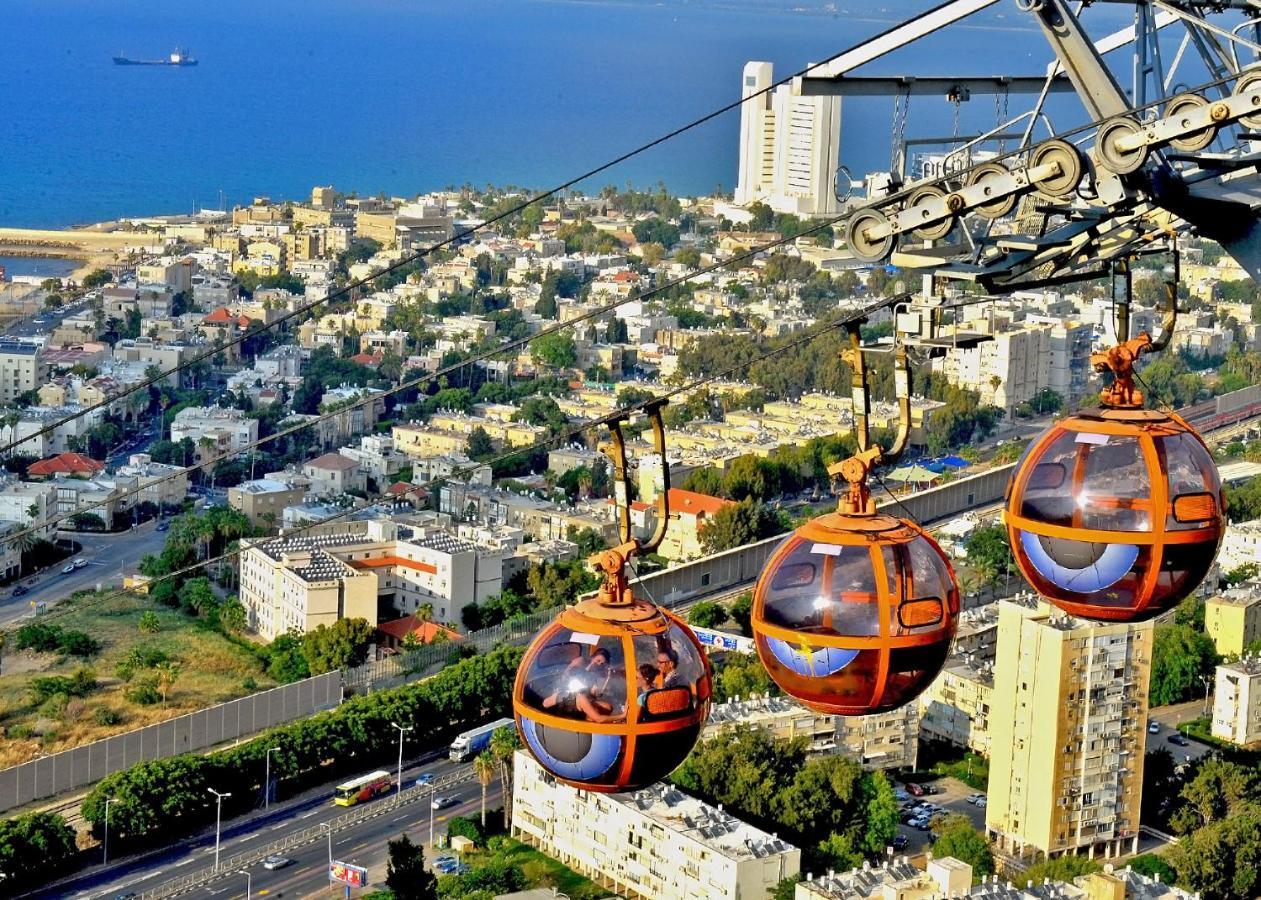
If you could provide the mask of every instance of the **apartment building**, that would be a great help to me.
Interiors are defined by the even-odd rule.
[[[42,537],[48,537],[52,531],[47,524],[48,519],[56,513],[56,488],[50,482],[24,482],[7,475],[0,482],[0,521],[16,522],[23,528],[37,527],[43,530]]]
[[[838,161],[841,120],[841,102],[839,97],[808,97],[796,95],[791,85],[781,85],[769,91],[774,82],[773,65],[768,62],[753,61],[746,64],[742,76],[742,97],[751,99],[741,105],[739,168],[734,198],[736,204],[744,206],[756,201],[764,202],[777,212],[807,217],[833,215],[840,210],[835,183]]]
[[[258,420],[249,417],[241,410],[216,407],[187,407],[176,414],[172,421],[170,429],[170,440],[178,443],[187,437],[193,442],[199,462],[205,459],[207,451],[202,445],[202,438],[209,439],[209,455],[215,455],[230,451],[239,451],[255,443],[258,437]]]
[[[1261,583],[1251,582],[1227,590],[1205,602],[1205,630],[1212,639],[1219,654],[1241,656],[1246,648],[1261,640]],[[1255,559],[1261,560],[1261,550]]]
[[[913,704],[885,713],[870,716],[852,717],[815,713],[786,697],[755,697],[729,701],[713,707],[702,735],[704,740],[731,729],[761,728],[777,739],[807,738],[812,754],[840,754],[870,769],[914,769],[917,756],[917,713]]]
[[[19,522],[0,520],[0,581],[7,583],[19,577],[21,570],[21,552],[17,541],[5,540],[7,536],[23,529],[23,525]],[[0,271],[0,282],[4,279]]]
[[[306,633],[322,625],[331,625],[341,618],[363,618],[373,627],[377,622],[377,579],[373,573],[360,571],[325,550],[326,538],[289,538],[241,542],[239,595],[247,613],[248,626],[267,641],[291,631]]]
[[[284,628],[297,627],[306,632],[320,623],[317,619],[339,609],[329,586],[323,581],[316,583],[309,598],[304,597],[301,580],[282,580],[277,573],[280,569],[295,570],[310,567],[302,553],[315,553],[321,561],[325,556],[343,565],[341,579],[347,571],[355,573],[355,580],[345,582],[358,598],[361,590],[372,593],[374,614],[368,620],[375,625],[377,604],[392,606],[400,615],[415,614],[424,604],[432,607],[433,620],[443,623],[458,622],[461,608],[468,604],[482,602],[502,590],[502,552],[480,547],[435,528],[420,529],[384,520],[342,522],[314,527],[306,537],[266,539],[242,545],[240,601],[252,612],[251,621],[263,637],[275,637],[262,629],[284,621]],[[272,615],[279,601],[266,592],[283,583],[286,587],[286,615]],[[322,569],[329,572],[336,567],[324,565]],[[346,612],[333,618],[358,614]],[[296,563],[287,560],[296,553]]]
[[[974,898],[978,900],[1199,900],[1199,896],[1134,871],[1129,867],[1119,870],[1106,863],[1101,871],[1075,878],[1071,882],[1046,880],[1041,884],[1004,882],[998,875],[990,876],[973,885],[972,866],[953,857],[933,858],[930,852],[925,869],[919,869],[903,857],[884,861],[879,866],[869,863],[848,872],[807,877],[795,887],[795,900],[944,900],[948,898]]]
[[[1251,655],[1235,663],[1217,666],[1211,732],[1213,736],[1241,746],[1246,746],[1261,743],[1261,658]]]
[[[137,490],[136,494],[127,499],[130,504],[151,503],[161,508],[181,505],[188,494],[189,488],[188,468],[181,466],[156,462],[145,452],[130,455],[126,464],[116,469],[115,478],[121,482],[129,482],[128,490]]]
[[[468,434],[437,429],[420,425],[409,424],[405,425],[394,425],[391,430],[391,436],[397,450],[412,458],[440,457],[463,453],[468,443]]]
[[[991,753],[991,715],[994,689],[994,670],[992,664],[969,655],[956,655],[949,660],[937,678],[918,700],[921,712],[919,723],[920,735],[923,739],[940,741],[987,756]]]
[[[25,392],[37,390],[47,379],[48,368],[40,356],[40,348],[37,344],[3,339],[0,343],[0,402],[11,403]]]
[[[685,560],[695,558],[705,554],[699,538],[705,523],[724,507],[732,505],[732,501],[678,488],[670,488],[668,497],[670,514],[673,521],[658,551],[661,556],[670,560]]]
[[[296,484],[269,478],[263,478],[245,482],[228,489],[228,506],[244,514],[255,527],[271,528],[283,522],[285,508],[303,502],[307,492],[306,478]]]
[[[934,371],[942,373],[951,384],[978,392],[982,403],[995,406],[1004,410],[1008,419],[1014,418],[1016,407],[1030,400],[1041,390],[1050,385],[1050,327],[1045,325],[1024,326],[979,322],[967,322],[964,328],[973,328],[980,324],[982,333],[991,334],[991,339],[970,348],[956,350],[933,361]]]
[[[1094,623],[1068,617],[1046,605],[1005,601],[1000,604],[997,648],[990,722],[992,736],[986,829],[1004,851],[1021,857],[1031,851],[1049,856],[1085,851],[1091,856],[1137,852],[1153,631],[1152,623]]]
[[[1226,528],[1217,560],[1217,565],[1222,572],[1229,572],[1247,563],[1256,563],[1261,561],[1261,519],[1241,522],[1230,522]]]
[[[800,849],[664,783],[632,793],[604,794],[578,790],[553,779],[523,750],[514,755],[512,834],[613,892],[634,900],[769,900],[777,883],[800,872]]]

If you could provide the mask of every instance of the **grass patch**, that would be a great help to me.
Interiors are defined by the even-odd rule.
[[[986,757],[971,751],[963,751],[959,748],[937,741],[923,741],[920,745],[918,760],[920,769],[936,775],[951,777],[964,783],[981,793],[987,790],[989,774],[989,762]]]
[[[573,900],[600,900],[609,896],[609,891],[570,869],[560,862],[523,842],[503,835],[490,839],[500,848],[497,853],[482,849],[465,855],[465,861],[475,867],[496,858],[520,866],[525,874],[529,887],[554,888],[567,895]]]
[[[40,620],[86,633],[101,645],[99,653],[86,659],[56,653],[6,652],[0,669],[0,725],[9,739],[0,743],[0,767],[18,764],[41,754],[60,751],[250,693],[246,686],[250,682],[260,689],[273,686],[256,654],[246,644],[227,637],[206,622],[154,604],[144,596],[82,593],[59,604],[56,613]],[[118,666],[136,647],[151,648],[179,664],[179,674],[164,703],[144,705],[129,701],[125,695],[140,680],[151,676],[146,669],[134,674],[130,683],[118,676]],[[31,685],[37,677],[70,676],[84,666],[94,670],[100,686],[83,698],[72,698],[64,705],[38,701]],[[157,632],[143,634],[139,628],[140,616],[148,611],[157,616]]]

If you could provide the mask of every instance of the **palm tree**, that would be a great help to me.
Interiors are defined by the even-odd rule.
[[[213,490],[215,469],[218,458],[211,457],[210,451],[214,449],[216,445],[214,439],[206,435],[202,435],[198,441],[198,445],[202,451],[202,461],[205,468],[209,471],[210,477],[210,486]]]
[[[490,744],[490,752],[498,763],[504,799],[503,822],[505,831],[509,831],[511,826],[512,778],[513,755],[521,746],[515,729],[509,726],[497,729],[492,736]]]
[[[495,776],[498,766],[495,756],[487,749],[480,754],[474,759],[473,768],[481,787],[481,828],[485,833],[486,823],[486,804],[488,787]]]
[[[432,603],[423,603],[417,609],[417,618],[422,622],[430,622],[433,620],[434,608]]]

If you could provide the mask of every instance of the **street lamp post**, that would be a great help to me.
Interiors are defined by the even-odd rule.
[[[412,730],[412,727],[404,727],[394,722],[390,722],[392,726],[398,729],[399,735],[398,772],[397,776],[398,780],[396,795],[396,806],[401,795],[402,783],[401,771],[402,767],[403,749],[404,735],[408,732]]]
[[[1209,713],[1208,700],[1209,700],[1211,679],[1202,675],[1198,677],[1203,684],[1205,689],[1204,700],[1203,715],[1208,717]]]
[[[331,823],[323,822],[319,824],[322,829],[327,829],[328,851],[328,862],[326,871],[329,880],[332,880],[331,868],[333,859],[332,854],[332,832]]]
[[[247,884],[246,900],[250,900],[251,896],[251,886],[252,880],[251,875],[247,870],[241,869],[243,870],[238,870],[238,874],[246,875]]]
[[[231,797],[231,792],[220,792],[212,788],[208,788],[208,791],[217,797],[215,852],[214,869],[217,872],[219,868],[221,821],[221,814],[222,800],[226,797]]]
[[[265,809],[269,808],[271,791],[270,770],[270,757],[271,753],[280,751],[278,747],[274,747],[266,750],[265,757]]]
[[[110,797],[105,800],[103,848],[103,865],[108,863],[108,844],[109,822],[109,808],[111,803],[117,802],[117,798]]]
[[[429,845],[432,850],[434,844],[434,804],[436,789],[436,785],[431,784],[430,822],[429,823]]]

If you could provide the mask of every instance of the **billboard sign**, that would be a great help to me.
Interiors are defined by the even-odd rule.
[[[750,654],[755,653],[755,645],[753,640],[743,636],[701,627],[691,626],[698,640],[703,645],[718,650],[732,651]]]
[[[367,883],[367,872],[366,868],[334,860],[329,866],[329,877],[331,881],[336,881],[352,887],[365,887]]]

